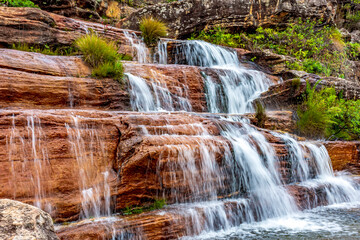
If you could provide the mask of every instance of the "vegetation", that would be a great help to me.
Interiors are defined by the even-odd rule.
[[[314,137],[325,137],[331,140],[341,139],[344,140],[353,140],[360,139],[360,100],[346,100],[342,98],[341,93],[337,94],[334,88],[325,88],[316,92],[316,88],[319,82],[312,87],[308,83],[304,98],[305,98],[304,102],[299,107],[297,113],[299,117],[297,124],[298,131],[305,136]]]
[[[49,55],[60,55],[64,56],[75,55],[79,53],[77,49],[75,47],[71,46],[52,46],[46,45],[46,44],[42,46],[40,45],[33,45],[31,46],[25,43],[21,43],[17,44],[14,44],[10,47],[13,49],[22,51],[33,52]]]
[[[123,212],[123,215],[127,215],[138,214],[143,213],[141,212],[151,211],[163,208],[166,204],[166,201],[163,199],[158,199],[160,200],[155,200],[155,202],[151,205],[147,207],[138,207],[134,206],[130,207],[126,207],[122,212]]]
[[[141,20],[140,25],[139,27],[145,42],[148,45],[154,44],[160,37],[164,37],[167,36],[167,32],[168,30],[165,24],[162,22],[152,17],[146,17]]]
[[[265,108],[259,101],[257,101],[255,102],[256,110],[255,117],[257,121],[255,125],[261,128],[263,128],[265,127],[266,117],[267,119]]]
[[[289,69],[302,70],[313,73],[330,76],[344,77],[349,70],[349,59],[357,59],[360,57],[359,44],[345,43],[342,38],[341,33],[336,28],[324,25],[319,21],[314,21],[298,19],[295,23],[291,23],[284,29],[277,28],[277,29],[259,27],[254,33],[240,33],[232,34],[221,28],[217,28],[208,30],[204,30],[198,35],[191,38],[204,40],[215,44],[233,47],[239,47],[248,49],[253,51],[265,49],[270,49],[278,54],[293,56],[298,61],[292,62],[286,62]]]
[[[4,4],[9,7],[26,7],[39,8],[38,6],[31,1],[29,0],[0,0],[0,5],[3,4]]]
[[[75,44],[80,50],[83,54],[83,59],[93,68],[92,75],[96,77],[103,78],[107,77],[115,79],[122,83],[123,69],[121,61],[121,56],[122,55],[118,54],[116,43],[111,41],[108,41],[100,37],[96,33],[91,33],[80,38],[76,40]]]

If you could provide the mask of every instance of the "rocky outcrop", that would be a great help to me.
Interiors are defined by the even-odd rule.
[[[342,171],[346,170],[351,172],[355,174],[360,174],[360,142],[343,142],[339,141],[337,142],[326,142],[325,145],[328,151],[330,157],[332,161],[333,169],[336,171]]]
[[[307,74],[299,78],[291,79],[278,84],[272,86],[265,92],[261,94],[260,99],[267,107],[269,109],[289,109],[295,106],[302,101],[304,92],[305,93],[307,81],[312,87],[317,81],[322,80],[317,86],[317,91],[325,87],[334,87],[337,92],[342,92],[344,98],[349,99],[360,99],[360,85],[356,83],[339,78],[329,77],[320,77],[316,75],[312,74]]]
[[[52,220],[49,214],[35,207],[16,201],[5,199],[0,199],[0,239],[14,239],[31,240],[35,239],[42,240],[57,240],[60,239],[56,236]]]
[[[74,41],[74,40],[90,31],[90,29],[98,33],[102,36],[108,39],[115,40],[120,43],[120,52],[131,54],[132,48],[124,34],[124,30],[113,27],[112,26],[78,20],[73,19],[47,12],[34,8],[14,8],[0,7],[0,45],[8,45],[20,43],[34,45],[38,44],[42,45],[46,44],[51,45],[71,45]]]
[[[336,1],[318,0],[295,1],[285,0],[278,1],[274,0],[249,1],[245,0],[236,0],[232,1],[224,0],[211,0],[207,1],[195,0],[184,0],[182,1],[177,1],[167,4],[162,4],[145,7],[130,15],[122,25],[125,28],[138,29],[139,22],[142,17],[150,15],[154,16],[165,22],[168,26],[170,30],[170,36],[180,38],[191,35],[193,32],[201,30],[206,26],[211,27],[220,25],[225,28],[230,28],[234,29],[243,28],[251,28],[261,26],[270,26],[285,22],[288,20],[300,17],[309,18],[324,19],[328,22],[332,22],[336,12]]]

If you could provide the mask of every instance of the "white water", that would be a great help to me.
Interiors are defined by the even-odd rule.
[[[150,55],[149,50],[146,46],[146,45],[142,40],[142,39],[138,37],[135,33],[127,31],[124,31],[124,35],[126,38],[128,42],[132,47],[132,51],[131,55],[133,56],[133,60],[134,60],[140,63],[148,63],[150,58]]]
[[[142,112],[159,111],[191,111],[192,107],[187,97],[188,95],[188,86],[182,84],[181,87],[176,86],[178,90],[176,95],[171,93],[163,76],[155,71],[151,71],[153,78],[151,78],[149,83],[144,79],[140,77],[134,75],[130,73],[125,73],[128,79],[129,83],[129,90],[131,101],[132,109],[138,111]]]
[[[81,123],[81,117],[73,116],[72,119],[72,124],[65,124],[72,153],[78,164],[79,183],[79,187],[82,209],[80,218],[87,218],[104,216],[108,216],[112,215],[110,186],[108,185],[110,166],[104,165],[99,165],[99,163],[107,162],[104,143],[99,137],[97,130],[85,123]],[[100,160],[95,160],[95,158],[100,158]]]

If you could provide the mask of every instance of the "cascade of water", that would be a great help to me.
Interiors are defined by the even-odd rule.
[[[16,180],[25,174],[27,179],[28,177],[32,185],[35,200],[34,205],[50,213],[52,212],[52,205],[47,201],[48,193],[47,187],[44,185],[50,176],[50,164],[47,151],[46,140],[41,125],[41,120],[36,115],[29,113],[26,120],[27,123],[25,127],[25,131],[20,131],[15,124],[15,116],[13,116],[12,125],[9,136],[6,137],[6,142],[8,153],[8,158],[11,166],[10,171],[12,176],[10,184],[13,190],[13,196],[14,200],[18,196],[16,195],[18,188],[20,192],[22,187],[28,188],[30,186],[22,186],[21,181]]]
[[[163,76],[155,71],[151,70],[153,77],[149,85],[146,80],[140,77],[135,76],[129,73],[125,73],[129,81],[129,89],[131,100],[131,105],[133,110],[145,112],[154,111],[161,111],[165,110],[170,111],[176,111],[180,110],[187,111],[191,111],[192,107],[187,97],[188,93],[187,91],[188,87],[183,85],[182,84],[183,88],[178,87],[177,95],[171,93]]]
[[[81,217],[85,218],[105,216],[110,216],[112,212],[111,195],[108,181],[110,166],[98,164],[106,161],[107,156],[104,149],[104,144],[99,137],[97,133],[97,130],[85,123],[81,123],[81,118],[74,116],[72,118],[72,124],[66,124],[67,133],[72,152],[78,164],[79,176],[79,189],[80,191],[82,208]],[[100,157],[103,161],[94,161],[95,157]]]
[[[192,40],[194,41],[179,41],[175,44],[176,52],[174,60],[175,64],[185,64],[211,68],[217,77],[206,76],[205,83],[205,92],[208,104],[209,111],[213,113],[244,113],[253,111],[252,102],[273,83],[269,80],[264,73],[254,70],[247,69],[243,67],[238,58],[236,51],[215,45],[202,41]],[[159,42],[157,55],[160,63],[167,64],[167,40]]]
[[[149,61],[150,56],[149,49],[147,48],[145,44],[136,34],[132,32],[124,31],[124,35],[132,48],[132,56],[135,58],[133,59],[137,61],[140,63],[148,63]]]

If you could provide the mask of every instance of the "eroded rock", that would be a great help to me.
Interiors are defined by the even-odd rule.
[[[10,239],[33,240],[35,239],[40,240],[57,240],[60,239],[56,236],[52,220],[49,214],[33,206],[25,204],[20,202],[7,199],[0,199],[0,239]]]

